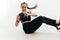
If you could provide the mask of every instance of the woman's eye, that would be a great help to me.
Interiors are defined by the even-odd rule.
[[[27,7],[23,7],[21,8],[25,8]]]

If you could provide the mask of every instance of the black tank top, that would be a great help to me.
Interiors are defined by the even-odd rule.
[[[21,22],[28,21],[29,21],[31,20],[31,16],[27,16],[27,15],[21,12],[22,13],[19,13],[20,18]]]

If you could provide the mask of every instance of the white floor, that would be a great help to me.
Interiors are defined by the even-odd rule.
[[[39,28],[35,33],[31,34],[25,34],[22,29],[23,28],[19,27],[15,28],[17,27],[12,28],[14,27],[9,28],[5,26],[6,28],[1,27],[0,30],[0,40],[60,40],[60,32],[58,31],[53,27],[47,27],[49,26],[44,24],[43,23],[42,27]],[[45,27],[43,26],[45,25]],[[44,30],[43,31],[43,29],[44,29]]]
[[[3,33],[5,34],[1,33],[0,34],[0,40],[60,40],[60,32],[56,33],[50,32],[52,33],[46,32],[38,32],[31,34],[26,34],[23,32],[13,32],[9,33]]]

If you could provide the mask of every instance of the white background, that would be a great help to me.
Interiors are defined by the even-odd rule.
[[[21,10],[20,6],[21,2],[25,2],[28,3],[28,6],[31,7],[35,5],[37,2],[38,7],[36,9],[30,10],[33,12],[38,14],[39,17],[40,15],[48,17],[52,19],[56,19],[55,20],[60,18],[60,0],[0,0],[0,40],[40,40],[40,39],[43,40],[60,40],[59,38],[60,36],[60,32],[57,32],[56,28],[54,27],[43,23],[41,27],[38,29],[36,33],[38,34],[29,34],[31,35],[24,34],[22,27],[22,26],[21,22],[20,22],[18,27],[15,27],[15,21],[16,15],[20,13],[21,11]],[[32,17],[32,21],[34,18],[36,17]],[[47,37],[48,37],[48,38],[47,39]],[[32,39],[32,38],[33,38],[34,39]]]

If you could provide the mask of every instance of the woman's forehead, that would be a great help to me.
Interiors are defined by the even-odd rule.
[[[21,6],[28,6],[26,4],[22,4]]]

